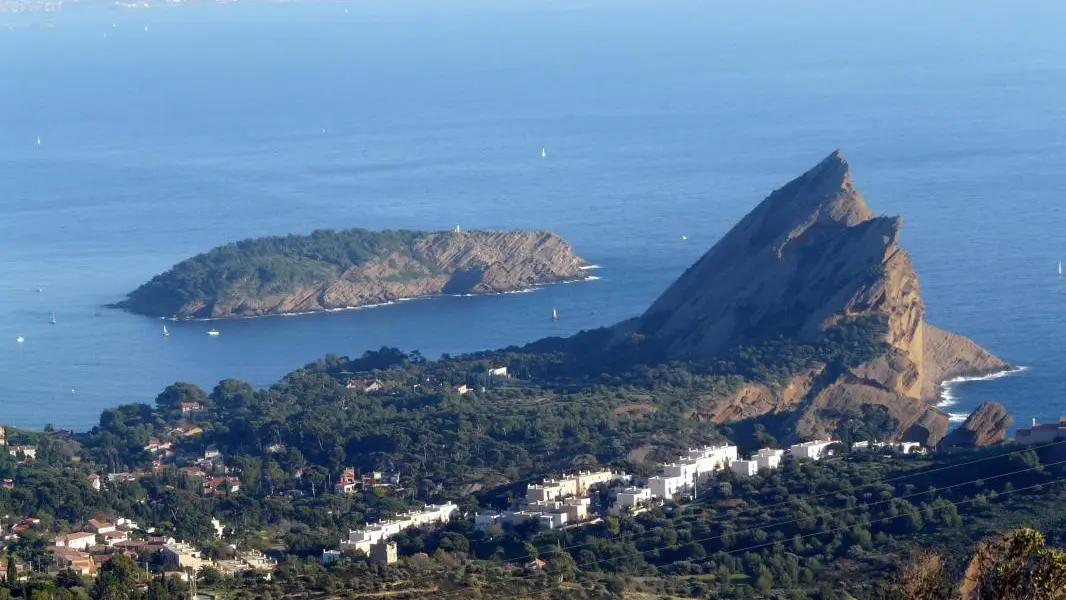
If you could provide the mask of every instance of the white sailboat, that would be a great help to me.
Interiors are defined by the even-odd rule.
[[[543,148],[542,146],[541,157],[542,158],[546,158],[547,154],[546,153],[546,148]]]
[[[42,144],[41,138],[38,134],[36,141],[36,144],[39,148]]]
[[[558,321],[558,317],[557,310],[553,307],[551,317],[552,321]]]
[[[16,339],[16,342],[20,344],[24,342],[24,338],[22,336],[18,336]]]
[[[217,336],[219,335],[219,331],[215,329],[212,329],[207,332],[207,335],[212,336]]]
[[[1063,276],[1063,265],[1061,261],[1059,261],[1058,266],[1058,277],[1061,279]]]
[[[162,327],[162,336],[165,337],[169,337],[169,332],[165,324]]]
[[[52,311],[52,315],[50,323],[54,325],[57,324],[56,315],[55,316],[55,311]]]

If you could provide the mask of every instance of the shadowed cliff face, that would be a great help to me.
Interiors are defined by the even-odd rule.
[[[897,435],[932,444],[947,431],[947,415],[931,406],[939,382],[957,376],[999,371],[1010,367],[965,338],[926,325],[918,278],[906,252],[897,244],[902,221],[894,217],[875,217],[855,188],[844,156],[838,151],[761,202],[664,293],[639,319],[618,326],[620,331],[638,331],[664,349],[667,359],[714,359],[734,348],[780,337],[806,342],[818,340],[827,330],[858,318],[876,318],[887,323],[888,353],[842,372],[807,372],[779,390],[753,383],[734,396],[707,400],[704,415],[721,421],[795,409],[791,423],[795,437],[832,434],[837,415],[872,405],[884,405],[900,424]]]

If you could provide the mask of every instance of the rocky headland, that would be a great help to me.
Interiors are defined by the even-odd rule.
[[[803,350],[829,348],[838,359],[785,359],[787,375],[782,381],[750,381],[728,394],[703,398],[694,416],[722,423],[777,414],[786,418],[789,438],[831,436],[844,415],[858,415],[872,408],[886,411],[898,425],[893,437],[933,444],[948,432],[948,415],[935,407],[939,383],[956,377],[984,375],[1012,368],[968,339],[926,323],[918,276],[906,252],[898,243],[902,219],[874,215],[856,188],[846,160],[838,150],[761,202],[660,296],[642,316],[614,327],[608,345],[617,348],[641,345],[663,360],[713,361],[738,356],[752,356],[761,347],[779,348],[791,344]]]
[[[570,244],[550,231],[373,231],[354,229],[317,231],[309,235],[251,239],[219,247],[185,260],[131,292],[117,307],[148,316],[183,319],[242,317],[314,312],[374,305],[405,299],[447,294],[487,294],[521,290],[544,284],[587,279],[586,262],[574,253]]]

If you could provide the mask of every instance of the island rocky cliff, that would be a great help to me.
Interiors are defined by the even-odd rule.
[[[446,294],[485,294],[520,290],[543,284],[586,279],[585,261],[574,254],[570,244],[554,233],[543,231],[471,231],[423,232],[410,231],[324,230],[305,236],[259,238],[226,245],[181,262],[135,290],[116,306],[139,314],[170,318],[224,318],[312,312],[372,305],[404,299]]]
[[[899,424],[894,436],[933,444],[948,431],[948,415],[934,407],[939,383],[954,377],[1003,371],[1011,367],[969,340],[926,323],[918,277],[907,254],[899,245],[900,218],[873,215],[854,185],[847,162],[839,150],[765,199],[659,297],[642,316],[614,327],[612,338],[618,348],[637,339],[665,359],[712,361],[730,356],[739,347],[753,347],[778,340],[814,345],[834,331],[854,330],[859,324],[878,332],[868,345],[876,350],[855,364],[815,364],[791,373],[783,383],[751,382],[725,396],[703,398],[694,416],[727,422],[780,413],[786,419],[789,438],[831,436],[842,415],[855,415],[880,406]],[[850,333],[837,336],[847,345]]]

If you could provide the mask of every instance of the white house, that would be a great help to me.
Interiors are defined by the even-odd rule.
[[[827,455],[827,448],[836,441],[830,440],[815,440],[790,446],[789,451],[793,457],[800,459],[819,460]]]
[[[765,469],[772,470],[779,467],[784,454],[784,450],[776,449],[762,448],[751,458],[758,463],[758,469]]]
[[[174,543],[165,544],[161,550],[164,555],[178,564],[183,569],[187,568],[198,569],[211,563],[203,559],[199,550],[190,545],[183,542],[172,542]]]
[[[370,525],[361,530],[350,530],[348,540],[343,540],[341,544],[369,554],[372,545],[378,542],[389,538],[409,528],[441,523],[447,523],[458,510],[458,506],[450,502],[440,505],[427,504],[422,511],[411,512],[398,515],[396,519],[389,520]]]
[[[58,547],[64,547],[79,550],[83,550],[91,546],[95,545],[96,538],[96,534],[91,532],[79,532],[59,536],[55,538],[55,545]]]
[[[567,522],[567,514],[563,512],[557,512],[555,513],[544,513],[539,515],[540,522],[546,525],[550,529],[556,529],[565,526]]]
[[[655,476],[648,479],[648,486],[651,496],[655,498],[662,498],[666,499],[671,498],[679,494],[687,485],[687,481],[683,477]]]
[[[115,531],[117,528],[115,524],[111,522],[93,519],[89,519],[88,524],[89,528],[95,533],[102,534]]]
[[[650,502],[652,495],[650,488],[642,487],[628,487],[618,492],[615,506],[619,509],[633,509]]]
[[[731,470],[738,475],[750,477],[758,473],[759,463],[757,460],[735,460],[730,465]]]
[[[899,454],[909,454],[916,453],[920,452],[921,448],[921,444],[918,442],[900,442],[896,447]]]

